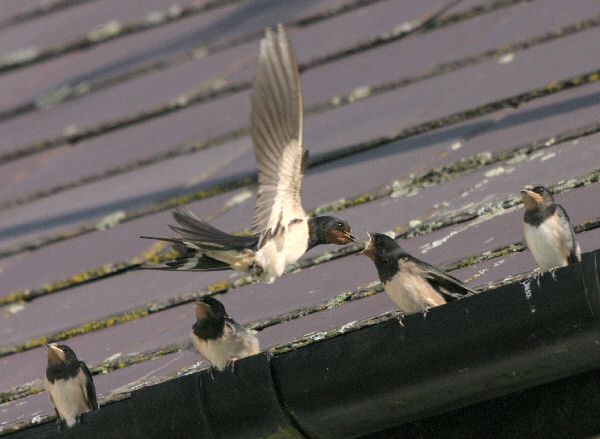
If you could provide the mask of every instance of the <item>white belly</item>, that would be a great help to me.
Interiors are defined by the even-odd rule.
[[[53,384],[46,380],[45,387],[51,398],[60,417],[66,422],[69,427],[73,426],[76,422],[76,417],[81,414],[90,410],[89,405],[85,397],[83,388],[79,379],[75,378],[67,380],[55,380]]]
[[[307,221],[303,220],[302,222],[291,224],[285,232],[278,243],[278,238],[274,238],[265,243],[261,249],[256,253],[255,260],[258,265],[264,270],[260,280],[271,283],[285,272],[287,265],[295,262],[305,253],[308,245],[309,234]]]
[[[443,297],[438,293],[423,279],[417,275],[406,273],[399,273],[384,285],[386,292],[389,296],[397,305],[400,311],[404,314],[411,314],[425,311],[428,307],[431,308],[446,303]]]
[[[526,223],[524,225],[524,237],[528,248],[542,271],[557,267],[563,267],[567,265],[567,260],[561,252],[561,233],[569,232],[556,227],[548,227],[549,224],[547,220],[538,227],[532,226]]]
[[[192,333],[192,340],[195,347],[201,355],[207,359],[216,369],[223,370],[231,359],[240,359],[252,355],[257,354],[260,350],[258,339],[250,333],[244,332],[233,333],[227,325],[221,338],[210,340],[201,340]]]
[[[195,347],[201,355],[205,358],[218,370],[223,370],[232,356],[231,353],[224,349],[222,345],[216,342],[216,340],[202,340],[195,336],[192,336],[192,340]]]

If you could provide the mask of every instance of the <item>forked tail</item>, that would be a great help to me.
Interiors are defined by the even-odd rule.
[[[155,239],[174,243],[173,248],[179,255],[175,259],[158,266],[145,266],[142,268],[166,270],[209,271],[233,269],[241,271],[248,271],[254,262],[254,254],[258,241],[258,236],[237,236],[226,233],[212,226],[188,211],[181,209],[177,209],[172,213],[178,225],[169,227],[180,236],[173,238],[166,238],[142,236],[147,239]]]

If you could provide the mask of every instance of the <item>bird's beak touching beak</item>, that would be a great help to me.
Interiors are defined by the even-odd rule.
[[[344,235],[351,241],[355,243],[359,242],[357,238],[349,232],[344,232]]]
[[[365,245],[362,251],[358,252],[357,255],[365,255],[370,257],[374,250],[374,246],[372,242],[372,236],[368,231],[367,234],[369,238],[369,240],[365,242]]]

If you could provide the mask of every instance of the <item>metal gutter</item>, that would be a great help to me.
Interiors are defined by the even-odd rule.
[[[598,272],[600,256],[599,250],[584,255],[582,263],[520,283],[515,283],[433,309],[425,316],[412,314],[401,321],[392,319],[277,355],[263,354],[240,361],[233,372],[217,373],[214,378],[204,371],[133,392],[131,398],[111,404],[85,417],[82,424],[58,435],[54,424],[40,425],[10,434],[15,438],[59,437],[63,438],[86,437],[151,437],[246,438],[312,438],[319,439],[356,438],[585,372],[600,368],[600,281]]]

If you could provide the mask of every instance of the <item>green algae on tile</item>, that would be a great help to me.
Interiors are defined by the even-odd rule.
[[[92,42],[96,43],[104,41],[113,38],[121,33],[123,26],[118,20],[112,20],[97,28],[91,31],[87,35],[87,39]]]

